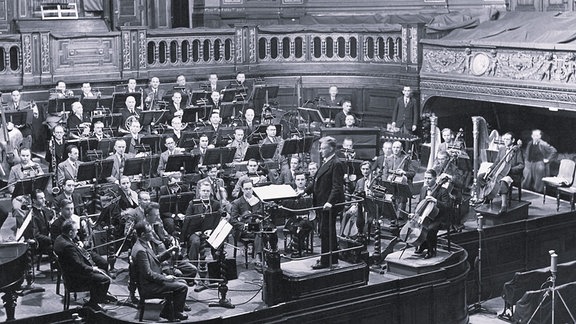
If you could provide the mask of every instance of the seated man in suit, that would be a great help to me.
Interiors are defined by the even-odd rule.
[[[75,207],[74,212],[79,215],[84,214],[85,207],[82,198],[79,193],[75,193],[76,183],[73,179],[66,179],[61,189],[60,194],[54,197],[53,201],[56,212],[59,213],[60,211],[60,205],[63,200],[69,200],[73,202]]]
[[[72,114],[68,117],[67,122],[67,128],[69,133],[72,137],[79,138],[83,132],[85,124],[90,124],[90,116],[83,113],[83,105],[79,102],[73,102],[72,105]]]
[[[127,176],[121,176],[120,181],[119,192],[118,192],[120,199],[118,203],[121,210],[125,210],[131,208],[138,208],[138,193],[131,189],[131,179]]]
[[[136,85],[137,87],[137,84],[136,79],[130,78],[132,79],[128,79],[126,87],[126,93],[133,93],[137,92]]]
[[[61,189],[66,180],[72,180],[76,181],[79,167],[81,163],[79,160],[79,152],[78,148],[74,145],[69,145],[66,149],[67,155],[67,159],[58,165],[57,176],[57,184]],[[84,185],[87,183],[84,181],[77,183],[77,185]]]
[[[298,157],[299,156],[294,156],[290,158],[290,162],[289,167],[286,168],[286,167],[282,169],[278,178],[277,183],[278,184],[286,184],[291,186],[295,189],[295,175],[298,171],[299,173],[300,165],[300,161]]]
[[[177,147],[174,138],[168,136],[168,137],[165,138],[165,142],[166,150],[160,154],[160,158],[158,166],[157,171],[160,176],[164,176],[166,175],[165,171],[169,156],[178,154],[182,154],[183,150],[183,149]]]
[[[334,127],[344,127],[345,125],[345,120],[348,115],[351,115],[351,111],[352,107],[351,101],[347,100],[346,100],[342,102],[342,111],[339,112],[335,115],[334,120]]]
[[[329,89],[329,96],[327,97],[322,97],[321,100],[322,101],[326,104],[331,107],[337,107],[342,105],[342,100],[343,100],[342,96],[338,95],[338,88],[335,86],[330,86]]]
[[[120,178],[124,171],[124,166],[126,158],[132,157],[131,155],[125,153],[126,149],[126,141],[123,139],[116,139],[114,147],[114,154],[106,158],[114,160],[113,161],[112,173],[110,177],[107,178],[107,181],[111,183],[115,183],[119,184]]]
[[[268,182],[267,176],[262,173],[258,171],[259,165],[257,159],[250,159],[246,165],[247,169],[247,173],[241,173],[238,179],[232,192],[232,197],[237,198],[241,192],[240,184],[246,179],[251,179],[254,185],[259,185],[264,184]]]
[[[160,187],[160,196],[167,195],[173,195],[181,193],[190,191],[188,184],[182,182],[182,174],[179,172],[173,172],[168,176],[168,180],[167,184]]]
[[[125,104],[126,108],[121,110],[122,116],[122,118],[118,130],[122,133],[128,133],[128,129],[126,127],[127,121],[133,116],[136,118],[140,118],[141,113],[141,109],[136,107],[136,101],[135,97],[131,96],[128,96],[125,101]]]
[[[291,245],[292,254],[291,257],[294,258],[301,257],[305,240],[313,229],[314,225],[312,221],[315,217],[315,212],[306,212],[302,214],[294,213],[290,213],[289,217],[286,221],[285,227],[292,236]],[[282,206],[292,209],[303,209],[312,207],[312,198],[306,195],[305,192],[307,179],[305,174],[298,170],[295,174],[295,192],[301,196],[296,199],[287,199],[282,202]]]
[[[67,280],[66,284],[74,288],[90,290],[90,300],[84,305],[91,308],[95,311],[106,311],[98,304],[107,302],[107,293],[111,281],[104,271],[103,271],[95,265],[87,251],[83,247],[76,245],[75,240],[80,226],[74,221],[69,219],[64,221],[61,227],[62,234],[57,237],[54,243],[54,251],[58,256],[59,262]]]
[[[141,133],[142,129],[140,122],[136,119],[132,119],[128,126],[130,132],[123,137],[127,145],[126,150],[129,154],[134,155],[138,154],[141,147],[141,140],[144,135]]]
[[[226,146],[231,147],[237,148],[233,159],[232,164],[235,164],[243,162],[247,150],[249,145],[245,138],[244,134],[245,134],[244,128],[238,127],[234,129],[234,138],[231,143]]]
[[[174,318],[171,318],[171,310],[165,306],[160,315],[160,316],[169,320],[186,320],[189,316],[183,312],[184,310],[188,287],[185,281],[177,279],[172,275],[164,275],[162,269],[162,262],[168,259],[172,251],[178,248],[174,247],[157,256],[150,246],[154,233],[151,226],[142,220],[135,225],[136,234],[138,239],[132,248],[131,257],[133,262],[132,266],[137,274],[137,280],[140,286],[140,292],[144,295],[139,298],[147,298],[160,296],[164,293],[169,292],[173,293]]]
[[[50,224],[55,216],[55,212],[46,206],[46,200],[45,193],[37,188],[31,195],[32,199],[32,227],[33,237],[37,245],[37,250],[42,253],[51,255],[52,249],[52,240],[50,237]]]
[[[144,97],[143,99],[146,105],[146,110],[156,110],[159,106],[158,102],[162,100],[166,92],[166,91],[160,88],[160,81],[158,77],[153,77],[150,79],[149,86],[144,91]]]

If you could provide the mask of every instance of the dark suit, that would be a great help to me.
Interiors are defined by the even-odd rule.
[[[126,144],[126,151],[124,151],[131,154],[135,154],[138,153],[137,147],[135,146],[140,145],[141,140],[144,135],[139,133],[136,137],[133,137],[132,134],[125,135],[123,138],[125,140]]]
[[[74,213],[78,215],[82,215],[83,213],[84,208],[82,199],[80,195],[81,194],[75,193],[73,192],[71,197],[74,204]],[[58,196],[54,197],[53,201],[56,212],[59,213],[60,211],[60,206],[61,202],[65,199],[68,199],[63,191]]]
[[[408,103],[409,104],[405,104],[404,97],[397,98],[397,100],[395,105],[393,109],[392,122],[396,122],[396,127],[400,128],[402,132],[407,132],[412,133],[412,125],[417,125],[419,116],[419,111],[418,106],[414,98],[410,97]]]
[[[56,140],[53,141],[54,145],[53,151],[54,149],[56,163],[55,168],[60,163],[66,159],[64,156],[66,148],[66,144],[64,140],[59,144],[58,144]],[[50,149],[46,149],[46,156],[45,158],[48,163],[49,168],[49,172],[53,172],[55,171],[52,167],[52,161],[53,155]],[[45,148],[49,148],[49,142],[45,144]]]
[[[344,127],[345,125],[345,120],[347,116],[343,111],[341,111],[337,113],[334,118],[334,123],[336,128]]]
[[[166,91],[160,88],[157,89],[155,93],[151,87],[147,87],[149,88],[144,89],[144,96],[141,100],[145,100],[147,106],[151,104],[152,104],[152,100],[154,102],[154,106],[152,107],[147,108],[149,109],[156,109],[157,103],[162,100],[166,93]]]
[[[52,250],[52,240],[50,237],[50,221],[54,216],[54,212],[48,208],[44,207],[40,209],[33,207],[31,211],[32,213],[32,222],[33,233],[34,239],[37,241],[39,250],[43,252],[48,252]]]
[[[72,114],[68,117],[67,122],[67,128],[69,132],[74,132],[81,133],[82,131],[79,126],[84,123],[90,123],[90,118],[87,114],[83,114],[81,118],[75,114]]]
[[[344,183],[345,165],[339,158],[334,155],[331,159],[322,164],[317,172],[313,187],[307,188],[307,193],[313,193],[313,205],[320,207],[329,202],[333,207],[329,210],[321,212],[320,225],[321,249],[321,253],[327,253],[331,250],[337,250],[338,246],[336,232],[336,216],[343,210],[343,206],[333,206],[336,204],[344,202]],[[320,263],[325,264],[330,264],[329,254],[321,257]],[[332,255],[332,263],[336,263],[338,259],[338,253]],[[330,246],[330,238],[332,238],[332,246]]]
[[[449,217],[451,200],[449,192],[445,188],[441,187],[431,194],[437,201],[436,206],[438,209],[438,214],[436,215],[431,214],[431,216],[424,220],[423,225],[427,228],[428,232],[426,237],[426,241],[422,245],[421,249],[428,248],[429,250],[435,250],[437,245],[437,234],[440,226],[443,222],[447,221]],[[428,193],[428,188],[425,184],[421,189],[420,196],[420,201],[424,200]],[[422,215],[415,215],[416,218]]]
[[[137,208],[138,206],[138,195],[135,191],[131,190],[129,194],[128,194],[122,190],[119,190],[119,207],[121,210],[125,210],[131,208]]]
[[[170,253],[163,253],[157,257],[146,241],[138,239],[132,248],[131,256],[133,264],[132,265],[137,273],[137,278],[140,288],[141,298],[150,298],[159,296],[166,292],[172,292],[174,297],[174,312],[183,312],[188,288],[185,282],[180,280],[169,280],[162,273],[162,261],[166,260],[170,257]]]
[[[122,115],[122,119],[119,127],[122,129],[125,129],[126,125],[126,121],[127,121],[129,117],[134,116],[138,118],[139,119],[141,114],[141,110],[137,108],[135,108],[134,112],[130,112],[127,108],[121,110]]]
[[[65,181],[70,179],[76,181],[79,165],[82,164],[78,161],[74,162],[75,168],[68,159],[58,165],[57,183],[59,187],[62,187],[65,183]]]
[[[326,105],[330,107],[337,107],[342,105],[342,101],[345,99],[342,96],[338,95],[336,95],[334,99],[334,101],[330,96],[324,97],[323,96],[320,100],[320,105]]]
[[[66,279],[69,286],[80,289],[90,289],[90,303],[100,303],[104,302],[110,283],[110,279],[105,275],[100,272],[93,269],[94,265],[87,252],[75,244],[71,239],[63,235],[61,235],[56,238],[54,245],[54,251],[58,256],[60,265],[63,271],[63,275]]]
[[[183,223],[181,237],[182,241],[188,243],[188,256],[189,260],[198,260],[203,241],[207,240],[202,233],[207,230],[214,230],[217,226],[221,218],[212,216],[206,218],[206,214],[216,213],[220,213],[221,206],[219,202],[211,198],[207,208],[201,203],[191,201],[188,206],[186,212],[186,217]],[[202,254],[201,259],[206,258]],[[202,232],[199,236],[198,232]]]

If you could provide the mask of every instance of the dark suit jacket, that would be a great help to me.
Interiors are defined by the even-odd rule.
[[[129,153],[134,154],[138,153],[136,147],[137,144],[138,146],[138,142],[144,135],[140,133],[135,137],[134,137],[130,134],[125,135],[123,138],[126,142],[126,150],[125,152]]]
[[[54,150],[55,154],[56,166],[64,160],[66,159],[64,156],[65,153],[66,143],[64,140],[61,144],[58,144],[54,139]],[[46,152],[46,156],[45,158],[49,166],[49,172],[53,172],[56,170],[53,170],[52,165],[52,158],[53,156],[51,150],[47,149],[49,148],[49,141],[45,144]]]
[[[407,105],[404,104],[404,97],[399,97],[397,100],[393,110],[392,121],[396,123],[396,127],[402,128],[403,127],[410,131],[413,125],[417,125],[419,116],[419,111],[418,106],[414,98],[411,97]]]
[[[51,244],[52,241],[50,237],[50,222],[55,212],[45,207],[41,209],[32,208],[32,221],[33,235],[35,239],[39,244],[41,249]]]
[[[340,127],[344,127],[345,125],[345,120],[347,116],[342,110],[335,115],[334,120],[335,127],[339,128]]]
[[[144,95],[143,100],[144,100],[148,103],[147,98],[148,100],[148,97],[152,99],[156,105],[157,102],[162,100],[166,93],[166,90],[162,89],[163,88],[158,88],[157,92],[155,94],[151,94],[153,93],[153,91],[151,87],[146,87],[148,88],[144,89]]]
[[[129,199],[127,194],[122,190],[119,190],[119,194],[118,192],[120,198],[119,203],[119,207],[121,210],[125,210],[129,208],[137,208],[138,206],[138,195],[135,191],[131,190],[130,195],[131,193],[131,198]]]
[[[160,294],[173,289],[165,286],[163,283],[169,280],[162,274],[162,262],[166,260],[170,257],[170,253],[164,252],[158,258],[156,255],[145,241],[138,239],[132,248],[131,256],[133,265],[137,270],[138,276],[138,281],[140,284],[140,291],[144,296],[143,298]]]
[[[121,110],[122,115],[122,119],[120,124],[120,128],[122,129],[126,129],[126,123],[127,119],[131,116],[135,116],[139,118],[141,114],[141,110],[137,108],[136,107],[134,113],[132,113],[126,108],[125,108]]]
[[[330,96],[322,97],[321,100],[320,105],[324,104],[331,107],[337,107],[342,105],[342,101],[344,100],[344,97],[340,95],[336,95],[335,100],[332,100]]]
[[[181,237],[182,241],[187,241],[192,234],[199,231],[214,230],[220,221],[220,217],[205,217],[205,214],[210,213],[216,213],[220,214],[221,204],[216,200],[210,198],[210,209],[206,209],[202,203],[194,203],[194,201],[190,202],[186,211],[186,217],[183,223]]]
[[[94,264],[88,257],[87,251],[84,251],[67,237],[63,235],[59,235],[56,239],[53,246],[54,252],[58,255],[60,266],[66,271],[67,277],[71,282],[66,282],[73,287],[78,287],[85,286],[85,283],[92,278],[93,268]]]
[[[523,175],[524,165],[524,159],[521,151],[522,150],[518,149],[514,152],[510,153],[511,155],[509,160],[510,162],[510,170],[508,174],[515,182],[521,181]],[[499,162],[503,160],[506,154],[506,147],[499,147],[498,154],[495,160],[493,165],[496,166]]]
[[[313,193],[313,200],[314,206],[322,206],[327,202],[334,205],[345,201],[344,192],[344,183],[345,165],[336,155],[327,162],[321,165],[316,175],[312,192],[310,192],[310,188],[307,188],[307,193]]]
[[[83,114],[81,120],[76,114],[72,114],[68,117],[67,122],[67,127],[69,132],[81,132],[81,131],[78,127],[83,123],[90,123],[90,118],[87,114]]]
[[[82,206],[83,202],[80,194],[73,192],[72,195],[72,200],[74,204],[74,213],[78,215],[82,215],[84,207]],[[60,204],[62,200],[66,199],[64,192],[61,192],[58,196],[54,197],[53,201],[56,212],[59,213],[60,211]]]

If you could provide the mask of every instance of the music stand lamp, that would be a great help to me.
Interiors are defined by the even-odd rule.
[[[227,272],[228,270],[226,264],[226,253],[224,249],[224,242],[234,227],[224,219],[222,219],[216,228],[208,238],[208,242],[212,248],[217,252],[215,252],[220,268],[220,274],[222,281],[219,282],[218,289],[219,299],[217,303],[210,303],[208,307],[222,307],[230,309],[236,308],[231,302],[230,299],[226,298],[228,290],[227,283],[228,279]]]
[[[478,253],[476,265],[478,270],[477,284],[478,296],[477,302],[469,306],[468,311],[469,314],[483,313],[492,314],[496,314],[490,311],[483,307],[481,302],[482,300],[482,245],[483,223],[483,216],[479,213],[477,213],[477,220],[478,242]]]

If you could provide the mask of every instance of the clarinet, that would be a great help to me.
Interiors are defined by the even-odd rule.
[[[57,166],[56,153],[54,140],[52,137],[49,142],[49,148],[51,155],[51,161],[50,161],[53,172],[52,179],[52,192],[53,196],[59,195],[60,191],[60,190],[57,183],[57,178],[58,170]]]

